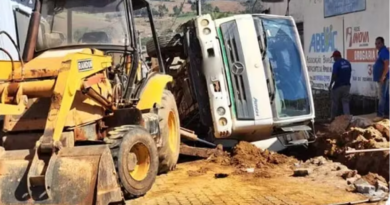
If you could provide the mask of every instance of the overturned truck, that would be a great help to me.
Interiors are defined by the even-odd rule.
[[[285,147],[295,145],[307,145],[315,140],[313,123],[315,115],[313,102],[308,73],[303,51],[297,29],[293,17],[258,14],[245,14],[214,20],[209,14],[200,16],[181,25],[176,32],[167,36],[160,36],[159,40],[164,61],[168,73],[174,77],[174,83],[169,89],[174,93],[178,107],[182,126],[195,131],[198,136],[210,142],[246,141],[253,142],[260,147],[268,149],[270,144],[278,143]],[[150,57],[158,57],[154,44],[151,40],[147,45],[147,52]],[[176,58],[180,58],[179,68],[173,63]]]

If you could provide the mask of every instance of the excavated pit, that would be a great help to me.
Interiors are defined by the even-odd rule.
[[[319,134],[319,138],[313,146],[317,155],[325,156],[335,161],[340,162],[352,169],[356,169],[362,176],[370,173],[376,173],[383,177],[389,182],[389,152],[387,151],[372,152],[349,154],[344,153],[348,150],[379,149],[377,148],[389,148],[389,125],[390,121],[387,119],[374,123],[370,120],[362,118],[346,116],[340,116],[335,119],[324,132]]]

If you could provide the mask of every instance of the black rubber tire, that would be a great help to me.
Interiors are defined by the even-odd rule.
[[[162,145],[158,150],[159,154],[159,173],[165,173],[174,169],[175,168],[179,158],[180,148],[180,123],[178,111],[174,95],[168,90],[164,90],[163,95],[161,102],[161,106],[158,112],[160,119],[160,129]],[[175,121],[176,139],[175,141],[176,149],[172,150],[169,145],[169,130],[168,119],[171,112],[174,116]]]
[[[169,35],[163,36],[159,36],[158,39],[160,47],[161,52],[165,54],[169,53],[174,56],[180,55],[183,49],[180,37],[180,34],[171,34]],[[148,56],[151,57],[158,58],[153,38],[146,43],[146,48]]]
[[[122,188],[125,199],[129,199],[145,195],[151,188],[155,181],[157,175],[158,169],[158,154],[156,145],[151,135],[143,128],[137,126],[126,133],[122,140],[119,147],[118,156],[117,167],[119,178]],[[139,143],[143,144],[148,150],[150,158],[150,164],[148,172],[146,176],[143,180],[139,181],[135,180],[129,173],[128,165],[127,161],[128,159],[127,157],[132,147]]]

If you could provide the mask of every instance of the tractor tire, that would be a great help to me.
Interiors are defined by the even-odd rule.
[[[173,56],[180,55],[181,51],[183,50],[181,40],[180,34],[176,34],[176,35],[171,34],[169,35],[163,36],[159,36],[158,39],[160,47],[161,53],[175,55]],[[149,40],[146,44],[146,48],[148,56],[151,57],[157,58],[158,57],[157,52],[153,39]]]
[[[125,199],[129,199],[142,196],[150,190],[155,181],[158,170],[158,156],[157,147],[153,138],[145,129],[139,126],[134,126],[122,138],[117,151],[117,158],[116,162],[118,175],[119,179]],[[136,164],[130,163],[136,158]]]
[[[160,131],[161,141],[162,145],[159,150],[159,173],[165,173],[174,169],[178,161],[180,150],[180,123],[178,111],[174,95],[168,90],[164,90],[163,96],[161,102],[161,106],[159,110],[158,114],[160,118]]]

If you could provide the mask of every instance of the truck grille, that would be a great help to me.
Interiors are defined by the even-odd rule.
[[[254,115],[253,106],[251,92],[250,94],[250,89],[245,61],[243,55],[243,51],[238,30],[237,25],[235,21],[225,23],[221,24],[221,29],[223,37],[223,41],[226,51],[228,63],[229,70],[230,72],[226,74],[231,76],[234,101],[236,110],[237,119],[242,120],[254,120]]]

